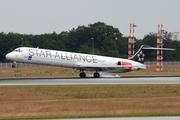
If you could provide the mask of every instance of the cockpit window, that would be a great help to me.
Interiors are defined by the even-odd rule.
[[[22,50],[18,48],[19,49],[15,49],[14,52],[22,52]]]

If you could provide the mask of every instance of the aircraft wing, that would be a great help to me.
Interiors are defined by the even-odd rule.
[[[93,65],[90,65],[80,64],[78,68],[76,69],[85,70],[100,71],[113,71],[111,72],[115,71],[113,72],[117,71],[121,72],[119,71],[130,70],[128,69],[132,68],[132,66],[128,66],[116,65],[110,65],[112,66],[104,65],[95,65],[97,66]]]

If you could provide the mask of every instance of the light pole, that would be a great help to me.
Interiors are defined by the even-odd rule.
[[[23,41],[24,43],[23,38],[21,38],[22,42],[22,48],[23,46]]]
[[[94,54],[94,38],[90,38],[92,39],[92,54]]]

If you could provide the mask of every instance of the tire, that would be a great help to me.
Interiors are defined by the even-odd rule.
[[[94,73],[94,78],[99,78],[100,76],[100,74],[98,73]]]
[[[84,72],[82,72],[78,75],[82,78],[85,78],[86,77],[86,73]]]

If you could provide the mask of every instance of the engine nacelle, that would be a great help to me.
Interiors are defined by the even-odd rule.
[[[12,68],[16,68],[17,67],[17,63],[15,62],[12,63]]]

